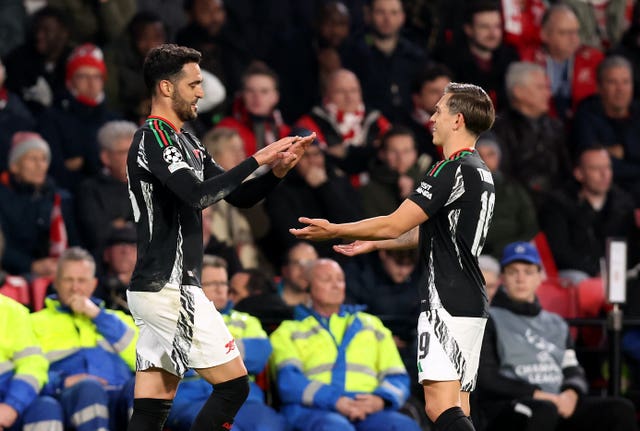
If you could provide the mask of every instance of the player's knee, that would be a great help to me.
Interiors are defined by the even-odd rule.
[[[220,383],[214,385],[214,390],[220,397],[240,405],[247,399],[250,390],[249,379],[247,375]]]

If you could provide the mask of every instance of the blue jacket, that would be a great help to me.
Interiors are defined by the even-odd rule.
[[[303,406],[334,412],[337,400],[342,396],[354,397],[357,393],[370,393],[381,397],[389,409],[396,410],[403,405],[409,395],[409,377],[403,364],[390,332],[377,317],[358,311],[363,307],[343,305],[339,312],[328,318],[319,315],[309,308],[300,306],[295,309],[296,321],[285,321],[270,335],[273,348],[272,364],[277,374],[277,382],[280,395],[287,412],[294,415]]]
[[[49,375],[49,382],[42,391],[46,394],[57,394],[63,387],[65,378],[72,375],[85,373],[103,378],[109,383],[107,389],[117,390],[130,379],[135,368],[136,357],[135,348],[138,336],[138,331],[131,317],[120,311],[106,310],[98,299],[91,298],[101,309],[100,313],[93,320],[83,315],[76,314],[59,302],[55,294],[45,299],[45,308],[31,315],[34,331],[50,364]]]

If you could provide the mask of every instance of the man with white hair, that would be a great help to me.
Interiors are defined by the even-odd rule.
[[[506,175],[520,181],[531,193],[537,208],[543,202],[546,194],[559,185],[568,177],[570,170],[570,163],[561,122],[549,116],[549,101],[551,94],[545,70],[541,66],[526,62],[516,62],[509,66],[505,79],[510,105],[509,109],[497,117],[494,129],[502,152],[501,171]]]
[[[126,121],[110,121],[99,129],[97,137],[100,148],[100,157],[103,167],[100,173],[82,182],[76,194],[77,200],[76,215],[81,236],[84,244],[98,260],[110,229],[121,227],[128,221],[133,222],[133,214],[129,200],[127,187],[126,164],[127,154],[137,127],[134,123]]]

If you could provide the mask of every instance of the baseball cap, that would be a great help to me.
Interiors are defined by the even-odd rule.
[[[513,262],[525,262],[541,266],[541,259],[536,247],[527,242],[520,241],[508,244],[504,249],[502,258],[500,262],[501,267],[503,268],[507,265]]]

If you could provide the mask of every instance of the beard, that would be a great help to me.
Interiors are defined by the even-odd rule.
[[[197,112],[194,112],[191,106],[191,103],[186,100],[182,98],[175,92],[172,97],[172,108],[177,115],[181,121],[186,122],[195,119],[197,116]]]

